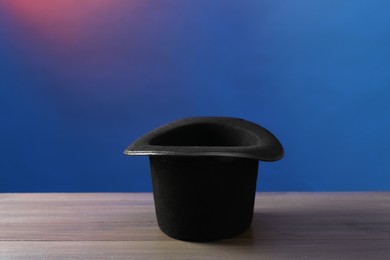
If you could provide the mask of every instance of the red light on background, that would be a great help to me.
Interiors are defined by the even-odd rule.
[[[83,34],[88,33],[87,29],[92,26],[98,27],[102,23],[107,22],[100,16],[110,15],[115,18],[117,11],[126,8],[126,11],[133,10],[141,1],[126,1],[104,0],[14,0],[6,0],[3,4],[6,9],[17,22],[24,26],[30,31],[37,33],[46,40],[52,41],[70,43],[77,37],[82,37]]]

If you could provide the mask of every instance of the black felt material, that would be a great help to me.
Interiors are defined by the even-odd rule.
[[[230,237],[245,231],[250,225],[252,219],[258,168],[258,161],[251,159],[220,157],[168,157],[152,156],[150,158],[154,197],[158,223],[162,231],[170,236],[181,240],[196,241],[207,241]]]
[[[166,155],[189,156],[222,156],[248,158],[264,161],[273,161],[281,159],[284,153],[283,148],[280,143],[274,135],[264,128],[256,124],[242,119],[226,117],[193,117],[175,121],[160,127],[139,138],[123,152],[128,155]]]
[[[190,241],[208,241],[232,237],[244,231],[249,227],[252,220],[259,160],[268,161],[274,161],[282,158],[284,151],[279,141],[268,130],[254,123],[241,119],[225,117],[197,117],[178,120],[158,128],[138,139],[123,152],[128,155],[150,155],[150,162],[156,213],[159,226],[162,231],[173,238]]]

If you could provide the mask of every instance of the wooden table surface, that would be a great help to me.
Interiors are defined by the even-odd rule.
[[[249,230],[236,238],[209,243],[194,243],[175,240],[164,235],[157,226],[151,193],[84,193],[0,194],[0,259],[161,259],[344,259],[390,259],[390,193],[369,193],[257,193],[253,223]]]

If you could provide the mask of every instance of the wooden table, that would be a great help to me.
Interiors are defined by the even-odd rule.
[[[349,259],[390,259],[390,193],[257,193],[254,217],[251,229],[236,238],[209,243],[194,243],[178,241],[168,237],[159,230],[156,222],[152,194],[148,193],[83,193],[9,194],[0,194],[0,259],[190,259]]]

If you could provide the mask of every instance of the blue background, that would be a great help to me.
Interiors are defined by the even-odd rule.
[[[286,150],[285,159],[275,163],[260,163],[258,190],[283,191],[390,190],[389,134],[390,130],[390,1],[318,0],[183,0],[55,0],[0,0],[0,191],[151,191],[148,159],[143,157],[127,157],[122,154],[123,149],[136,138],[152,129],[175,119],[191,116],[228,116],[241,117],[265,126],[280,139]]]

